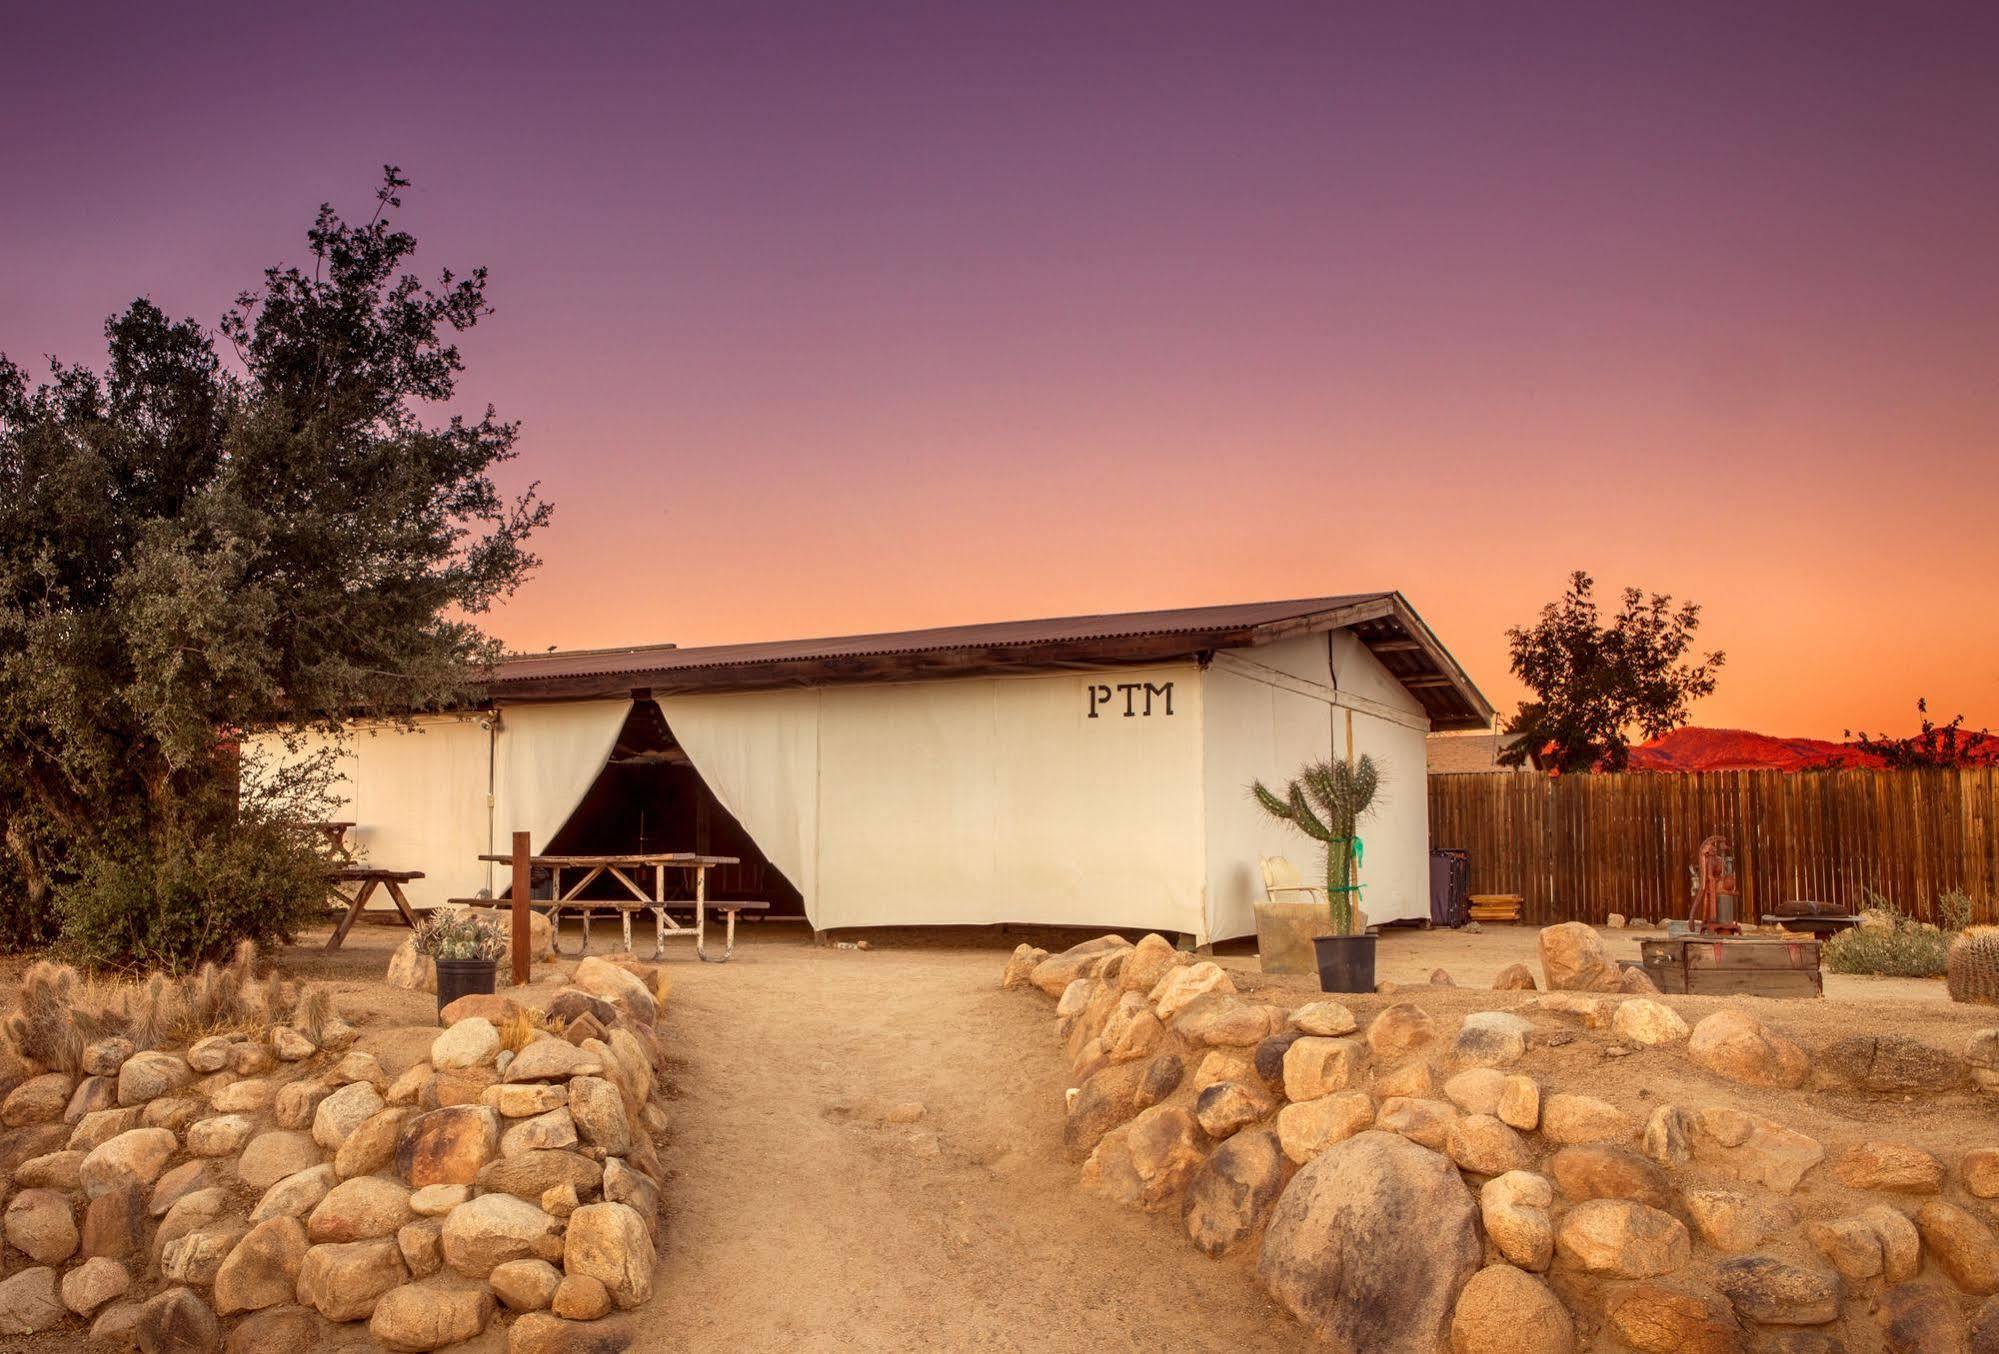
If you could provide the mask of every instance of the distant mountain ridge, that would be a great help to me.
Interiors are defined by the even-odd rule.
[[[1631,749],[1631,771],[1674,772],[1768,769],[1786,771],[1843,768],[1880,768],[1882,759],[1855,744],[1808,738],[1787,738],[1748,731],[1688,726]],[[1999,737],[1967,733],[1963,736],[1976,761],[1999,766]]]

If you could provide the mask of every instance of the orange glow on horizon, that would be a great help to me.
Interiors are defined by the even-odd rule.
[[[571,11],[495,0],[478,19],[359,0],[337,12],[116,5],[85,23],[68,7],[20,7],[0,48],[0,181],[27,189],[0,195],[0,352],[101,363],[103,319],[139,294],[209,324],[271,262],[297,263],[319,202],[362,211],[385,159],[415,180],[398,222],[420,238],[422,270],[489,265],[494,314],[465,336],[464,402],[523,422],[514,487],[538,479],[558,509],[538,578],[486,621],[520,650],[668,640],[692,644],[1400,588],[1502,711],[1521,697],[1506,668],[1505,627],[1529,621],[1574,569],[1702,603],[1704,644],[1729,656],[1697,723],[1804,736],[1913,731],[1916,701],[1999,728],[1999,538],[1990,527],[1999,497],[1999,6],[1926,14],[1839,3],[1386,7],[784,6]],[[439,51],[477,77],[441,77]]]

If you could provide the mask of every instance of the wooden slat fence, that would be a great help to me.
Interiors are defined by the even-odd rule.
[[[1976,921],[1999,921],[1999,814],[1994,814],[1999,768],[1932,771],[1732,772],[1550,776],[1531,772],[1443,774],[1428,777],[1431,844],[1470,851],[1472,893],[1519,893],[1527,920],[1540,926],[1570,919],[1600,922],[1610,913],[1655,919],[1687,915],[1690,905],[1688,872],[1701,839],[1720,832],[1733,842],[1744,917],[1755,917],[1779,900],[1813,899],[1857,911],[1870,888],[1926,920],[1934,920],[1937,894],[1959,888],[1974,900]]]

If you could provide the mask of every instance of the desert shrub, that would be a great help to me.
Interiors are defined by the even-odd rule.
[[[1937,977],[1945,974],[1950,937],[1941,927],[1919,921],[1870,889],[1866,895],[1870,906],[1863,910],[1861,924],[1833,936],[1821,949],[1824,965],[1836,973],[1907,977]],[[1945,905],[1939,900],[1939,916],[1948,916]]]
[[[327,897],[326,864],[307,828],[281,817],[246,809],[231,823],[195,832],[167,832],[155,840],[108,844],[85,855],[77,878],[56,892],[62,925],[60,945],[66,955],[90,966],[152,967],[178,972],[228,957],[243,941],[265,949],[288,943]]]
[[[107,323],[104,370],[62,361],[44,384],[0,353],[0,847],[13,863],[0,873],[0,944],[41,949],[56,931],[70,956],[94,966],[168,965],[177,973],[227,957],[237,940],[282,940],[323,893],[315,864],[288,832],[255,813],[236,820],[242,733],[329,734],[343,712],[418,712],[462,704],[501,649],[473,623],[534,568],[526,542],[549,518],[535,489],[506,495],[492,476],[513,454],[518,427],[494,415],[448,413],[465,363],[454,337],[487,315],[485,270],[459,271],[428,287],[408,270],[417,240],[394,222],[407,181],[389,167],[365,223],[322,209],[307,233],[311,263],[273,269],[221,319],[232,360],[217,355],[216,330],[138,300]]]
[[[1970,925],[1974,910],[1974,904],[1970,896],[1960,889],[1948,889],[1939,895],[1937,901],[1937,921],[1945,932],[1960,932]]]

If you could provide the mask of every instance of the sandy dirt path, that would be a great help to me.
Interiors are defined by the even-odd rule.
[[[1081,1192],[1061,1146],[1064,1070],[1049,1003],[1038,995],[997,989],[1003,948],[880,947],[867,952],[815,949],[790,936],[743,946],[730,965],[675,964],[666,1027],[678,1064],[659,1292],[643,1317],[642,1351],[723,1350],[996,1351],[1227,1349],[1248,1352],[1297,1348],[1302,1333],[1268,1301],[1240,1262],[1206,1260],[1179,1236],[1177,1215],[1138,1215]],[[922,1104],[925,1115],[912,1125],[888,1121],[897,1104]]]

